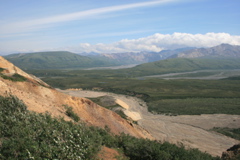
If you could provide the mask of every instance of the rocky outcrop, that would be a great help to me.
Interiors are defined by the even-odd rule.
[[[233,146],[226,151],[222,153],[222,159],[225,160],[235,160],[240,159],[240,144],[237,144]]]
[[[28,81],[33,82],[31,83],[39,84],[46,87],[50,87],[49,85],[44,82],[40,79],[34,76],[35,75],[30,75],[26,73],[19,68],[14,65],[2,57],[0,55],[0,68],[4,69],[3,70],[1,73],[5,75],[12,76],[10,75],[18,74],[28,79]]]

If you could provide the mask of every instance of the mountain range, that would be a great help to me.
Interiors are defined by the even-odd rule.
[[[38,52],[32,53],[27,53],[13,54],[3,57],[24,70],[35,69],[76,69],[98,67],[104,67],[125,65],[134,64],[139,64],[152,62],[166,59],[177,58],[209,58],[213,59],[218,58],[218,59],[227,58],[240,58],[240,46],[236,46],[227,44],[222,44],[217,46],[209,48],[185,48],[173,50],[164,50],[160,52],[142,52],[134,53],[136,52],[120,53],[97,54],[81,55],[65,51]]]
[[[234,45],[224,44],[222,44],[217,46],[209,48],[199,48],[187,50],[174,55],[168,58],[203,58],[240,58],[240,46]]]
[[[101,54],[98,56],[105,57],[106,57],[117,62],[125,64],[139,64],[151,62],[162,60],[167,58],[170,56],[183,52],[194,48],[180,48],[182,49],[170,50],[163,50],[159,52],[135,52],[119,53],[115,53]]]
[[[117,65],[121,65],[111,61],[110,61],[106,58],[90,58],[92,57],[83,56],[73,53],[65,51],[52,51],[50,52],[42,52],[28,53],[14,54],[8,55],[3,58],[5,58],[14,64],[22,69],[26,70],[29,69],[65,69],[69,68],[73,69],[76,68],[97,67],[112,66]]]
[[[184,49],[172,50],[164,50],[160,52],[136,52],[138,53],[133,52],[123,53],[101,54],[94,53],[90,54],[82,54],[84,55],[69,52],[65,51],[55,51],[41,52],[27,53],[11,54],[3,57],[5,58],[17,66],[25,70],[32,69],[70,69],[83,68],[102,67],[117,66],[121,65],[138,64],[146,63],[155,61],[165,59],[170,56],[178,53],[182,51],[188,50],[188,48],[182,48]]]

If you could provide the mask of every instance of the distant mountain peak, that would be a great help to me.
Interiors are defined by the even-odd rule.
[[[202,48],[194,49],[186,51],[184,51],[175,55],[169,58],[201,58],[205,57],[218,58],[231,58],[240,57],[240,46],[227,44],[220,44],[220,45],[208,48]]]

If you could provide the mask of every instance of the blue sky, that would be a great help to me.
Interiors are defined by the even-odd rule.
[[[78,53],[85,52],[99,52],[104,53],[138,51],[160,51],[163,49],[172,49],[189,46],[192,47],[209,47],[223,43],[228,43],[236,45],[240,45],[240,0],[113,0],[90,0],[86,1],[80,0],[0,0],[0,54],[6,54],[20,52],[28,52],[52,50],[66,50]]]

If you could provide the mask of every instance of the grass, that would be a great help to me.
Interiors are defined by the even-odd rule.
[[[240,103],[240,98],[188,98],[186,99],[166,99],[150,102],[148,104],[149,108],[148,108],[150,112],[161,114],[182,115],[189,115],[208,114],[223,114],[221,113],[228,114],[240,114],[240,107],[239,109]]]
[[[232,80],[240,80],[240,76],[233,76],[231,77],[225,79]]]
[[[227,136],[235,139],[240,140],[240,128],[229,128],[225,127],[225,128],[216,127],[211,130],[222,134],[223,134]]]
[[[17,81],[22,82],[27,80],[28,79],[24,77],[17,73],[14,74],[10,76],[4,75],[5,74],[0,74],[0,78],[1,77],[5,79],[7,79],[13,81]]]
[[[77,122],[81,119],[80,118],[75,112],[74,114],[72,107],[65,105],[64,106],[66,110],[66,115],[73,119],[76,123]]]
[[[4,72],[4,70],[5,69],[0,67],[0,74],[3,70]]]

